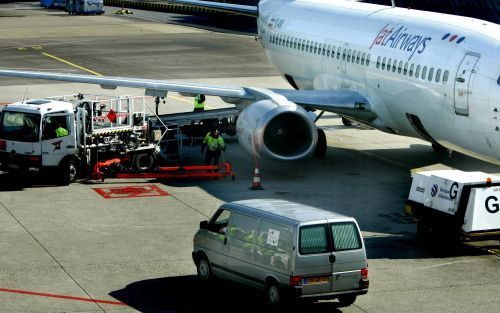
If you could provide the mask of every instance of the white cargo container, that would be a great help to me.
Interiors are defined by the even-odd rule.
[[[443,239],[466,240],[490,238],[497,239],[500,235],[500,177],[482,172],[465,172],[458,170],[440,170],[436,171],[426,171],[414,173],[409,197],[406,203],[407,212],[412,214],[418,219],[418,234],[425,240],[439,241]]]

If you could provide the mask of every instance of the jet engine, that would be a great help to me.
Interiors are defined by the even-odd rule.
[[[248,153],[269,159],[284,161],[290,161],[305,158],[312,154],[316,146],[318,134],[314,120],[308,112],[294,103],[289,101],[278,103],[271,100],[261,100],[246,107],[240,114],[237,121],[237,131],[240,144]]]

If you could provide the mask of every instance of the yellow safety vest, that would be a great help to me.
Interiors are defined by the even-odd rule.
[[[222,150],[224,147],[224,141],[221,135],[218,136],[218,138],[215,138],[210,135],[211,134],[209,131],[205,137],[203,143],[207,145],[209,150],[211,151]]]
[[[61,127],[59,127],[55,130],[57,138],[58,137],[62,137],[70,135],[69,134],[67,130]]]
[[[205,102],[200,102],[201,98],[200,95],[198,95],[195,97],[194,104],[194,108],[197,109],[204,109],[205,105]]]

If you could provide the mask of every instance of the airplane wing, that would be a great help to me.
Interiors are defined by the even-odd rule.
[[[195,7],[204,8],[208,8],[219,11],[224,12],[248,16],[253,17],[258,17],[258,7],[256,6],[243,5],[226,3],[214,2],[207,1],[185,0],[170,0],[169,2],[171,3],[187,5]]]
[[[174,81],[119,77],[98,76],[73,74],[27,71],[0,69],[0,76],[61,81],[99,85],[105,89],[114,89],[119,86],[145,89],[145,94],[149,96],[156,96],[165,97],[168,92],[176,92],[186,96],[194,96],[201,94],[217,96],[226,102],[238,105],[247,105],[262,100],[273,100],[278,96],[284,97],[289,101],[293,102],[307,110],[319,110],[331,112],[351,117],[362,122],[368,123],[374,120],[376,116],[369,101],[361,92],[353,90],[333,90],[329,91],[311,90],[268,89],[249,87],[232,87],[204,84],[176,82]]]

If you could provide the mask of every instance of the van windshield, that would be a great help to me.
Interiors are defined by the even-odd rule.
[[[39,140],[40,128],[40,122],[41,118],[39,114],[35,114],[19,112],[15,112],[3,111],[2,116],[0,123],[0,138],[5,140],[9,140],[25,142],[36,142]]]
[[[316,254],[337,251],[356,250],[362,247],[361,239],[355,224],[351,222],[344,222],[342,223],[336,223],[312,225],[301,227],[299,231],[299,252],[304,255],[309,254]]]

